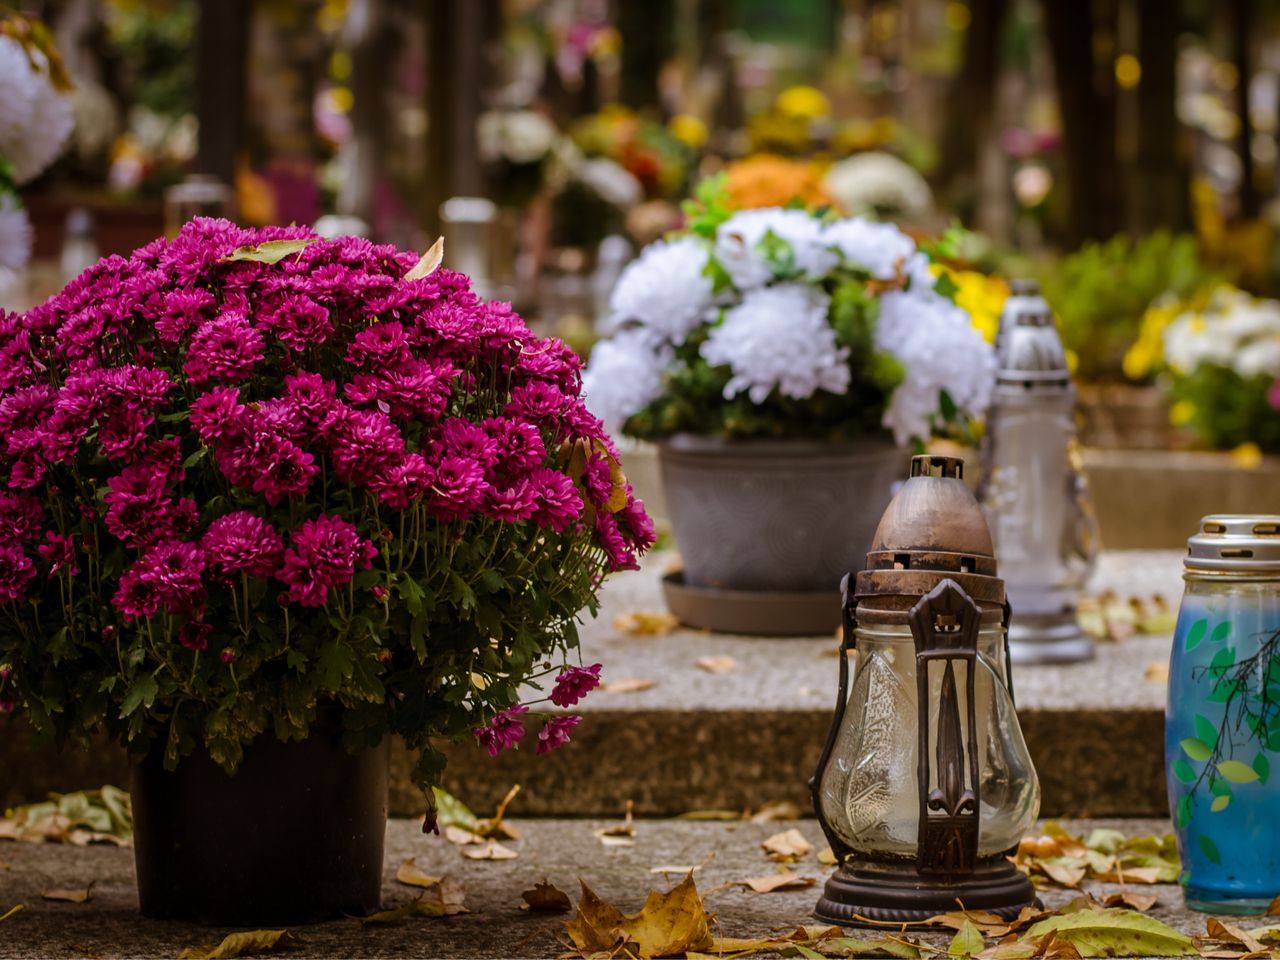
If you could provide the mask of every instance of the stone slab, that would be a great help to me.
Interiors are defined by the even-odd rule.
[[[754,807],[779,799],[806,805],[806,788],[829,724],[837,689],[836,638],[744,638],[680,629],[658,636],[633,636],[614,629],[615,617],[626,612],[664,610],[659,580],[672,555],[655,554],[639,572],[618,575],[605,586],[600,617],[581,628],[583,663],[604,662],[604,678],[653,680],[652,688],[632,693],[595,692],[580,705],[585,718],[567,748],[538,758],[529,749],[505,753],[494,760],[470,743],[452,747],[446,785],[455,792],[495,803],[514,781],[524,786],[519,812],[536,816],[611,816],[630,799],[644,816],[675,816],[692,809]],[[1169,637],[1141,636],[1099,647],[1095,661],[1071,666],[1022,666],[1014,672],[1020,719],[1044,787],[1044,809],[1047,815],[1102,816],[1163,815],[1167,809],[1162,768],[1164,682],[1146,678],[1149,667],[1167,662]],[[42,797],[48,792],[128,780],[122,757],[109,746],[87,753],[31,755],[23,738],[0,725],[0,806]],[[1124,594],[1161,592],[1173,602],[1180,592],[1178,553],[1121,550],[1103,555],[1094,584]],[[407,777],[413,760],[401,747],[393,752],[392,811],[402,816],[419,812],[422,799]],[[736,666],[728,673],[711,673],[696,666],[700,657],[731,656]]]
[[[400,862],[411,855],[427,874],[452,876],[465,886],[470,914],[444,919],[415,919],[391,926],[365,928],[351,919],[298,928],[299,949],[281,956],[334,957],[557,957],[565,951],[559,942],[564,916],[527,914],[518,908],[521,891],[546,878],[577,900],[579,879],[586,881],[601,897],[627,911],[638,911],[649,888],[666,889],[681,879],[679,875],[655,875],[652,868],[704,864],[695,877],[722,936],[757,936],[807,923],[820,888],[758,895],[728,884],[773,873],[776,865],[766,860],[758,844],[773,833],[795,826],[820,849],[824,844],[815,821],[758,824],[638,821],[634,847],[604,848],[592,832],[609,821],[519,821],[523,840],[510,844],[520,855],[510,861],[469,861],[444,839],[422,835],[415,821],[400,820],[389,823],[384,878],[384,907],[409,902],[415,893],[393,879]],[[0,913],[19,902],[27,908],[0,926],[0,958],[67,957],[174,957],[184,946],[216,942],[231,930],[141,919],[138,915],[131,851],[107,847],[80,847],[0,843]],[[1191,935],[1203,933],[1205,916],[1186,912],[1176,885],[1141,887],[1160,896],[1152,915]],[[1134,836],[1165,832],[1168,822],[1127,820],[1072,823],[1067,827],[1081,834],[1096,826],[1114,827]],[[83,904],[43,901],[39,893],[52,888],[81,888],[93,881],[92,900]],[[828,870],[810,857],[796,865],[795,872],[822,882]],[[1042,899],[1051,908],[1067,902],[1073,893],[1048,889]],[[1090,881],[1085,887],[1099,897],[1120,888]],[[946,935],[928,934],[928,940],[944,944]]]

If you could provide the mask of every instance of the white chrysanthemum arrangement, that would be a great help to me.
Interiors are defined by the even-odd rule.
[[[995,355],[962,309],[936,289],[928,255],[895,226],[857,218],[833,219],[794,209],[771,208],[694,217],[690,233],[652,244],[627,268],[614,289],[604,327],[609,337],[596,345],[584,375],[587,404],[613,430],[648,439],[690,432],[736,438],[810,436],[845,438],[890,431],[899,444],[926,438],[947,423],[978,417],[987,406],[995,369]]]
[[[0,31],[0,271],[16,271],[25,266],[31,251],[31,226],[16,194],[16,188],[37,176],[57,158],[74,125],[71,95],[55,84],[49,56],[36,40],[26,43]],[[10,20],[19,36],[43,38],[46,32],[33,30],[31,21],[16,17]]]
[[[824,187],[843,210],[851,214],[900,219],[918,219],[927,215],[933,208],[932,191],[923,176],[906,162],[888,153],[872,151],[854,155],[831,165],[824,178]]]

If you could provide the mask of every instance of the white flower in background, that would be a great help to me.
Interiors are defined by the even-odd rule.
[[[883,294],[875,338],[877,347],[894,355],[904,367],[904,379],[894,392],[882,421],[900,445],[930,434],[930,418],[938,412],[941,391],[945,389],[961,411],[969,415],[979,415],[988,407],[996,371],[995,353],[972,325],[966,312],[941,296],[896,291]]]
[[[835,332],[826,318],[830,298],[820,290],[803,284],[781,284],[747,292],[740,304],[727,310],[722,323],[711,330],[708,340],[701,346],[701,355],[712,365],[729,365],[732,375],[723,392],[728,400],[746,391],[753,403],[762,403],[776,386],[782,395],[803,400],[820,389],[843,394],[851,383],[847,348],[837,348]]]
[[[848,214],[896,218],[917,219],[927,214],[933,206],[933,196],[927,182],[913,167],[891,154],[873,151],[855,155],[831,165],[824,179],[824,187]]]
[[[638,258],[626,267],[614,288],[609,303],[609,314],[605,327],[607,331],[616,330],[629,323],[638,323],[661,339],[678,345],[684,342],[690,332],[698,326],[712,302],[713,281],[703,273],[709,259],[705,245],[695,237],[685,236],[668,241],[658,241],[645,248]]]
[[[823,235],[825,242],[839,251],[848,265],[864,267],[873,277],[883,280],[894,280],[900,270],[911,279],[913,292],[932,290],[934,281],[929,271],[927,257],[918,250],[914,241],[893,224],[881,223],[861,218],[850,218],[836,221],[826,226]]]
[[[0,196],[0,270],[20,271],[26,264],[30,256],[32,241],[32,228],[25,211],[14,195],[6,193]]]
[[[526,164],[538,162],[545,158],[555,145],[558,133],[554,125],[541,113],[530,110],[492,110],[481,114],[477,122],[478,150],[483,161],[490,162],[504,160],[513,164]]]
[[[727,272],[736,288],[743,292],[763,285],[774,279],[775,273],[766,256],[769,234],[784,243],[794,259],[794,267],[809,279],[817,279],[829,273],[838,263],[838,256],[830,250],[821,222],[806,211],[774,207],[742,211],[734,214],[718,227],[713,255]]]
[[[643,187],[635,177],[616,162],[606,158],[592,158],[584,161],[576,172],[576,177],[608,204],[621,208],[628,208],[640,202],[643,198]]]
[[[589,410],[601,420],[609,433],[617,433],[627,419],[661,395],[663,387],[662,374],[673,357],[670,349],[657,347],[642,330],[627,330],[612,338],[598,342],[592,350],[589,363],[583,373],[583,396]]]
[[[71,96],[57,92],[44,69],[33,69],[27,50],[17,41],[7,36],[0,36],[0,156],[11,163],[17,183],[23,183],[35,177],[56,159],[74,124]],[[30,55],[42,66],[42,56],[34,51]]]
[[[1280,378],[1280,302],[1273,300],[1259,300],[1236,288],[1224,287],[1216,291],[1203,311],[1193,311],[1178,315],[1163,332],[1165,358],[1171,369],[1182,374],[1192,374],[1197,367],[1206,364],[1229,368],[1246,379],[1262,374]]]

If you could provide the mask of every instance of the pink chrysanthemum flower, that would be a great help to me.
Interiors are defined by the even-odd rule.
[[[202,324],[192,336],[184,369],[193,383],[203,383],[210,380],[233,381],[247,378],[263,356],[264,345],[262,334],[251,325],[243,313],[232,312]]]
[[[354,575],[356,568],[368,569],[379,552],[372,542],[360,537],[354,525],[337,516],[322,516],[305,523],[292,534],[292,547],[285,553],[282,566],[276,575],[289,586],[289,599],[304,606],[320,606],[327,600],[329,589],[345,585]]]
[[[590,692],[599,686],[602,664],[597,663],[587,667],[570,667],[561,672],[558,676],[549,699],[558,706],[567,708],[576,704]]]
[[[491,756],[496,756],[504,749],[516,746],[524,736],[523,714],[527,713],[527,707],[517,704],[495,715],[487,725],[474,729],[473,735]]]
[[[570,741],[570,733],[581,721],[581,715],[568,715],[550,718],[539,732],[535,755],[542,755],[561,746]]]
[[[261,517],[247,511],[238,511],[219,518],[212,522],[200,541],[207,563],[218,573],[228,577],[244,573],[254,576],[265,577],[275,574],[284,556],[283,540],[273,526]]]

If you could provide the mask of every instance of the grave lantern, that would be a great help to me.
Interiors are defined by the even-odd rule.
[[[845,584],[845,615],[837,708],[811,788],[816,813],[839,864],[814,912],[824,922],[848,925],[865,920],[915,923],[962,905],[1011,917],[1036,900],[1032,886],[1007,858],[1037,820],[1040,790],[1015,712],[1006,639],[1009,611],[983,512],[962,481],[962,460],[920,455],[912,460],[911,475],[882,516],[865,569]]]
[[[1040,297],[1012,297],[1001,319],[996,385],[981,448],[981,479],[977,496],[986,513],[1016,618],[1008,635],[1013,663],[1074,662],[1093,657],[1093,640],[1078,626],[1078,599],[1095,564],[1098,547],[1097,527],[1075,431],[1076,394],[1052,313]]]

